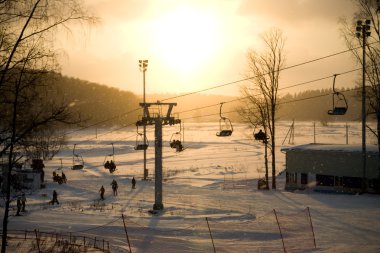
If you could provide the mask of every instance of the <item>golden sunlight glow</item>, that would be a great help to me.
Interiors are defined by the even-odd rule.
[[[210,11],[204,11],[185,6],[179,6],[171,12],[157,19],[155,25],[153,38],[154,52],[168,67],[178,72],[182,75],[190,75],[204,67],[208,62],[210,58],[215,52],[217,48],[218,42],[221,39],[218,35],[218,31],[216,15]]]

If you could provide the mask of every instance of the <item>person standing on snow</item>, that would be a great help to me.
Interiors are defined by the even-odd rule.
[[[119,195],[117,193],[118,185],[115,179],[114,178],[111,184],[113,192],[113,195],[115,196]]]
[[[136,187],[136,181],[134,177],[132,179],[132,189],[135,189]]]
[[[51,202],[53,206],[55,202],[56,203],[59,205],[59,202],[57,197],[58,195],[56,191],[54,189],[53,192],[53,198]]]
[[[100,197],[103,201],[104,200],[104,196],[105,190],[103,186],[104,185],[102,185],[99,191],[100,193]]]
[[[21,199],[21,203],[22,207],[21,212],[25,212],[26,211],[25,208],[26,204],[26,200],[25,193],[22,193]]]
[[[17,199],[17,209],[16,216],[20,216],[21,204],[22,206],[21,201],[21,196],[18,196]]]

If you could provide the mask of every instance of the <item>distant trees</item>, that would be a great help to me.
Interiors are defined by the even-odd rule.
[[[366,49],[366,86],[368,86],[366,97],[369,106],[367,112],[367,116],[374,116],[377,120],[377,130],[367,126],[377,138],[379,150],[380,153],[380,45],[378,42],[380,39],[380,6],[378,0],[357,0],[355,2],[357,7],[357,11],[350,20],[344,19],[341,20],[341,32],[347,46],[351,51],[354,57],[359,64],[363,66],[362,51],[358,46],[362,46],[362,39],[356,36],[356,22],[359,20],[363,20],[367,19],[371,21],[371,36],[368,37]]]
[[[54,88],[55,92],[54,97],[57,97],[69,103],[71,111],[74,111],[79,113],[81,117],[81,126],[88,126],[96,124],[97,127],[101,127],[122,126],[128,124],[133,124],[137,121],[139,113],[142,110],[133,111],[134,109],[139,108],[139,102],[141,102],[137,96],[131,92],[118,90],[119,89],[82,80],[63,76],[56,76]]]
[[[26,140],[30,139],[42,130],[51,129],[59,123],[69,123],[76,122],[71,117],[69,104],[53,99],[46,99],[49,85],[48,74],[58,69],[57,52],[54,48],[55,36],[59,28],[67,28],[72,21],[79,22],[93,23],[97,20],[89,15],[79,0],[25,0],[21,1],[7,0],[0,0],[0,114],[0,156],[7,156],[8,163],[4,171],[5,175],[2,182],[6,184],[6,199],[3,223],[2,243],[1,252],[5,253],[10,199],[10,181],[11,171],[15,163],[20,157],[20,152]]]
[[[34,159],[38,159],[42,158],[44,160],[52,159],[61,149],[64,144],[66,139],[64,134],[59,134],[56,129],[50,127],[46,129],[39,129],[36,133],[32,133],[21,142],[24,152],[28,158]]]
[[[276,190],[276,157],[275,150],[276,146],[275,139],[275,129],[276,114],[278,110],[278,91],[280,74],[280,70],[284,67],[285,59],[283,51],[285,41],[281,30],[275,28],[264,34],[262,38],[265,46],[262,52],[258,52],[254,50],[250,50],[247,55],[248,59],[248,71],[247,76],[251,78],[251,84],[244,86],[241,92],[244,98],[244,106],[239,111],[244,121],[251,125],[255,128],[262,127],[264,132],[268,139],[264,141],[265,145],[265,155],[268,145],[271,151],[272,183],[272,188]],[[268,183],[268,162],[266,154],[265,157],[266,179]]]

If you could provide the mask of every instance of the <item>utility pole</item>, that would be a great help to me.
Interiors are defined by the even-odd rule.
[[[145,80],[145,73],[147,69],[148,65],[148,60],[139,60],[139,63],[140,71],[144,72],[143,73],[143,101],[144,105],[146,103]],[[147,180],[148,175],[148,171],[146,167],[146,150],[148,149],[144,148],[144,167],[143,176],[143,180]],[[144,147],[146,147],[146,126],[144,123],[143,128],[143,141]],[[146,116],[145,114],[144,117]]]
[[[362,190],[364,193],[367,189],[366,168],[366,89],[365,85],[366,63],[366,43],[367,37],[371,35],[370,28],[371,20],[365,20],[364,24],[362,20],[357,20],[356,35],[358,38],[362,37],[362,47],[363,51],[362,60],[362,164],[363,168],[362,185]]]

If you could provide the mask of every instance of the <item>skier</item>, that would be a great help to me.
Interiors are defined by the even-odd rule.
[[[115,179],[114,178],[111,184],[113,192],[113,195],[116,196],[117,196],[117,193],[118,185]]]
[[[53,198],[51,202],[51,203],[53,206],[55,202],[56,203],[59,205],[59,202],[57,197],[58,195],[56,191],[54,189],[53,192]]]
[[[136,187],[136,181],[134,177],[132,179],[132,189],[135,189]]]
[[[17,209],[16,216],[20,216],[21,204],[22,206],[21,202],[21,198],[19,195],[17,198]]]
[[[105,190],[103,186],[104,185],[102,185],[99,191],[100,192],[100,196],[103,201],[104,199],[104,194]]]
[[[21,197],[21,201],[22,207],[21,212],[25,212],[26,211],[25,208],[26,204],[26,200],[25,193],[23,193]]]

